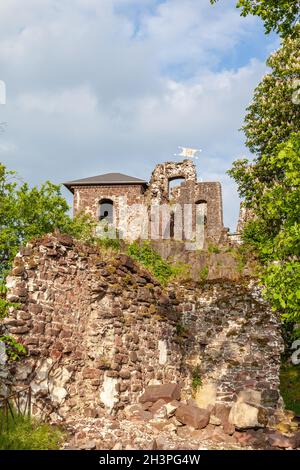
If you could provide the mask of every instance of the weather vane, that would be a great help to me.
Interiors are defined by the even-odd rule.
[[[196,161],[198,158],[198,154],[203,150],[199,149],[196,149],[183,147],[179,146],[178,148],[180,149],[180,153],[176,154],[174,154],[174,156],[190,158],[194,158]]]

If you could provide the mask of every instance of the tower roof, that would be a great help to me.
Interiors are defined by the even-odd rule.
[[[130,176],[120,173],[108,173],[100,175],[91,177],[72,181],[66,182],[63,184],[72,192],[72,186],[83,186],[104,185],[115,185],[138,184],[142,185],[147,184],[147,182],[138,178]]]

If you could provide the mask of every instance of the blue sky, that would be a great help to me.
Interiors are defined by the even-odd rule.
[[[234,159],[248,154],[240,128],[255,87],[266,72],[265,59],[280,45],[275,35],[265,36],[260,20],[252,17],[241,18],[233,0],[224,0],[212,7],[208,0],[26,0],[26,9],[23,0],[0,0],[0,79],[7,83],[7,104],[0,106],[0,121],[7,121],[5,133],[0,136],[0,160],[32,184],[39,184],[48,179],[56,183],[113,171],[117,171],[148,180],[155,164],[172,159],[179,146],[190,146],[203,149],[197,162],[198,176],[205,181],[222,181],[225,225],[235,229],[239,203],[235,185],[225,173]],[[71,203],[69,193],[63,192]]]

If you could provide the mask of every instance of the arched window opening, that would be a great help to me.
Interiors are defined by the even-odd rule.
[[[177,194],[176,194],[179,187],[184,183],[185,183],[185,178],[183,177],[175,177],[173,178],[169,178],[168,183],[168,195],[169,199],[176,198]]]
[[[104,221],[104,220],[108,223],[112,224],[113,222],[113,201],[109,199],[104,199],[100,201],[99,206],[99,219],[100,221]]]

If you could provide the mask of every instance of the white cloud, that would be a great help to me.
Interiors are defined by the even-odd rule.
[[[68,89],[61,92],[52,93],[48,92],[28,93],[18,95],[18,102],[21,112],[28,113],[34,112],[51,115],[52,114],[72,115],[77,114],[90,116],[96,112],[97,104],[97,98],[87,87],[80,87],[72,89]]]
[[[199,177],[224,181],[224,195],[225,222],[233,227],[237,213],[238,201],[233,184],[225,174],[232,160],[245,151],[237,129],[241,127],[245,108],[265,68],[261,60],[250,60],[243,66],[227,67],[223,60],[224,55],[233,55],[241,40],[245,41],[256,27],[253,19],[241,19],[233,7],[235,0],[212,7],[207,0],[200,2],[193,0],[143,1],[143,6],[136,0],[27,0],[25,9],[22,0],[0,0],[0,77],[7,83],[7,105],[0,108],[0,121],[8,121],[8,129],[1,137],[1,160],[35,183],[49,178],[56,182],[116,170],[148,179],[155,163],[171,158],[178,145],[191,145],[204,149],[199,161]]]
[[[8,154],[9,153],[15,152],[17,149],[16,145],[10,142],[8,142],[2,143],[1,141],[0,146],[0,153]]]

